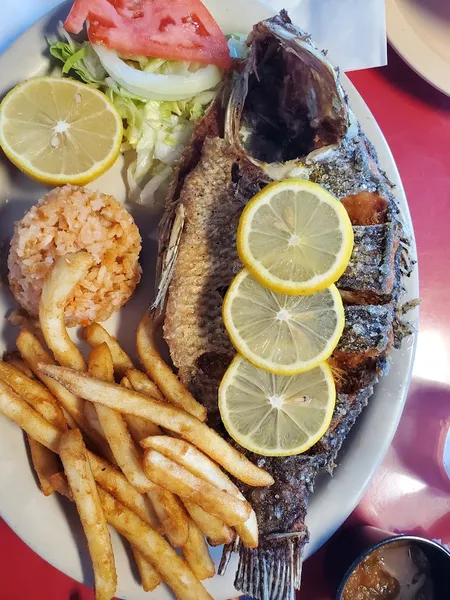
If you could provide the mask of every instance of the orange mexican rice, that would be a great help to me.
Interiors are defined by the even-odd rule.
[[[32,316],[37,316],[42,288],[56,257],[85,249],[94,256],[96,263],[76,288],[65,310],[66,324],[70,326],[105,320],[129,299],[140,279],[141,273],[138,258],[141,247],[141,237],[133,218],[114,197],[75,186],[65,186],[51,191],[38,201],[15,226],[8,259],[8,277],[11,290],[19,304]]]

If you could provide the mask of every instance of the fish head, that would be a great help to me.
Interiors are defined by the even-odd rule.
[[[248,38],[249,53],[242,70],[236,77],[229,100],[225,126],[226,138],[238,152],[245,154],[250,161],[263,168],[272,179],[281,179],[287,176],[302,176],[310,163],[330,154],[346,136],[351,121],[344,92],[339,81],[338,73],[326,57],[311,41],[310,36],[292,24],[286,12],[281,13],[256,25]]]

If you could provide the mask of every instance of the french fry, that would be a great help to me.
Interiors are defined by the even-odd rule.
[[[180,499],[174,494],[168,490],[149,481],[151,486],[147,493],[147,495],[152,503],[155,512],[161,524],[163,530],[170,542],[175,547],[181,547],[187,542],[189,531],[190,519]]]
[[[190,522],[188,542],[182,547],[182,554],[184,558],[194,574],[200,581],[206,579],[213,577],[215,574],[215,566],[209,553],[208,547],[205,541],[203,534],[194,522]]]
[[[141,581],[144,591],[153,591],[161,583],[161,578],[150,562],[148,560],[139,550],[131,546],[136,563],[141,577]],[[73,496],[64,473],[59,472],[51,476],[50,481],[53,489],[73,502]]]
[[[156,425],[144,418],[128,414],[123,414],[130,432],[135,442],[139,444],[145,438],[152,435],[161,435],[162,433],[161,429]],[[120,382],[121,386],[132,390],[133,388],[128,378],[125,375]]]
[[[160,585],[161,581],[161,577],[153,566],[143,554],[135,547],[131,546],[133,554],[139,573],[141,579],[141,583],[143,588],[146,592],[152,591]]]
[[[12,421],[17,424],[31,437],[55,453],[59,453],[59,443],[61,431],[51,424],[9,387],[4,382],[0,381],[0,412]]]
[[[126,415],[125,413],[124,417],[128,426],[131,436],[138,445],[144,439],[150,436],[157,435],[161,435],[162,431],[159,427],[150,421],[141,417],[133,415]]]
[[[245,500],[244,496],[226,474],[213,461],[191,444],[183,440],[177,439],[167,436],[156,436],[146,440],[146,447],[151,448],[163,454],[167,457],[173,460],[187,469],[192,473],[213,485],[237,498]],[[235,526],[237,532],[245,546],[255,548],[258,546],[258,526],[254,510],[246,522]],[[188,506],[186,506],[190,515],[191,513]]]
[[[208,542],[211,546],[217,546],[227,544],[231,542],[234,539],[235,535],[233,530],[216,517],[208,513],[198,505],[190,501],[185,499],[183,503],[190,517],[207,538]]]
[[[53,493],[54,489],[51,483],[51,477],[61,469],[57,455],[27,434],[27,440],[29,445],[32,463],[39,481],[40,487],[44,495],[48,496]]]
[[[225,441],[222,437],[204,423],[187,413],[177,408],[142,395],[117,385],[94,379],[83,373],[79,373],[70,369],[43,364],[38,366],[40,373],[53,378],[66,387],[69,391],[91,401],[105,405],[124,413],[137,415],[146,418],[163,427],[178,434],[184,439],[192,443],[237,478],[247,484],[255,487],[271,485],[275,482],[270,474],[253,464],[242,454]],[[145,447],[146,439],[140,443]]]
[[[118,499],[154,529],[166,535],[174,546],[180,546],[187,542],[189,527],[189,519],[180,500],[168,491],[148,481],[148,486],[147,498],[136,490],[129,482],[124,475],[104,460],[92,453],[88,452],[90,462],[94,477],[99,485]]]
[[[230,526],[245,522],[251,514],[251,507],[246,501],[236,498],[194,475],[182,466],[156,451],[149,449],[144,453],[144,469],[148,477],[155,483],[164,487],[184,499],[192,500],[206,511],[222,520]]]
[[[142,458],[128,430],[125,420],[121,413],[98,403],[96,409],[101,428],[117,463],[129,482],[141,492],[148,492],[151,486],[142,468]],[[102,343],[91,351],[89,358],[89,373],[98,379],[113,381],[114,375],[111,354],[106,343]]]
[[[58,400],[61,405],[80,427],[85,421],[83,410],[84,404],[84,400],[75,396],[64,387],[53,379],[42,374],[38,369],[38,364],[42,363],[55,366],[55,362],[47,351],[43,347],[35,336],[28,330],[22,329],[17,339],[16,343],[22,357],[34,373]]]
[[[99,494],[106,517],[109,523],[148,559],[174,593],[179,600],[213,600],[205,589],[183,560],[162,536],[155,532],[111,495],[99,488]]]
[[[137,515],[146,523],[151,527],[159,532],[164,532],[157,516],[154,511],[153,506],[149,498],[139,492],[133,487],[122,473],[107,461],[93,453],[88,451],[89,460],[92,472],[97,483],[104,489],[115,497]]]
[[[136,369],[131,369],[127,371],[126,376],[130,383],[132,388],[137,392],[147,395],[163,402],[166,400],[155,383],[148,378],[147,375]]]
[[[130,483],[139,491],[147,494],[152,503],[156,514],[166,534],[173,545],[179,546],[186,542],[189,530],[188,517],[180,501],[169,492],[160,488],[148,479],[143,469],[141,452],[135,446],[122,414],[108,407],[97,404],[96,407],[101,426],[115,458],[119,466]],[[109,348],[105,342],[91,350],[89,361],[89,372],[99,379],[113,378],[113,370],[111,354]]]
[[[67,424],[69,428],[74,429],[78,427],[78,425],[71,415],[69,414],[65,408],[61,405],[61,409]]]
[[[132,390],[133,388],[129,380],[125,375],[121,380],[119,384],[127,389],[128,389]]]
[[[133,364],[130,358],[121,347],[115,338],[108,333],[102,326],[96,323],[94,323],[87,326],[83,329],[83,336],[87,343],[93,348],[98,346],[103,343],[107,344],[111,353],[114,365],[114,369],[118,377],[123,377],[129,369],[133,368]]]
[[[14,390],[19,395],[42,415],[46,419],[63,432],[67,429],[67,425],[64,416],[56,399],[42,384],[35,380],[30,378],[10,364],[0,361],[0,379]]]
[[[111,600],[115,593],[117,585],[117,576],[111,539],[102,507],[97,487],[91,469],[81,434],[78,430],[70,430],[62,435],[60,442],[60,456],[81,521],[86,536],[94,572],[96,600]]]
[[[34,335],[27,330],[22,329],[16,341],[17,346],[23,358],[34,373],[48,389],[58,400],[64,412],[69,413],[71,422],[68,423],[72,428],[74,423],[88,436],[103,455],[110,460],[114,461],[108,446],[103,438],[95,429],[91,427],[84,414],[84,407],[85,401],[81,398],[77,397],[60,384],[53,379],[42,374],[38,369],[38,364],[43,364],[54,365],[55,363],[51,356],[43,347]]]
[[[111,353],[106,343],[103,343],[92,349],[89,355],[88,362],[88,370],[91,375],[97,378],[105,381],[114,382],[114,370]]]
[[[96,430],[98,434],[104,438],[105,436],[97,414],[97,410],[95,405],[89,402],[85,402],[83,409],[85,418],[91,428]]]
[[[156,384],[167,401],[180,408],[202,421],[206,420],[206,408],[196,401],[161,357],[156,347],[154,337],[154,328],[152,320],[149,315],[144,315],[137,329],[137,352],[139,359],[148,375]]]
[[[66,477],[64,473],[58,472],[51,476],[50,482],[54,490],[55,491],[69,499],[71,501],[73,501],[73,495]]]
[[[39,322],[47,345],[53,353],[57,361],[62,365],[82,371],[87,369],[83,356],[68,334],[65,324],[65,307],[76,285],[88,272],[94,262],[94,257],[86,251],[82,251],[75,253],[67,254],[57,258],[46,280],[43,288],[39,306]]]
[[[32,371],[21,357],[20,353],[17,351],[13,352],[5,352],[3,356],[3,361],[8,364],[14,367],[23,373],[28,377],[32,379],[36,379]]]

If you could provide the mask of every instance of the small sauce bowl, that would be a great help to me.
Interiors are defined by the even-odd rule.
[[[367,526],[346,531],[340,540],[341,558],[347,557],[347,566],[352,559],[351,565],[340,580],[335,600],[369,600],[376,598],[380,600],[450,600],[450,552],[437,542],[416,535],[394,535],[379,529]],[[358,584],[373,590],[373,595],[357,595]]]

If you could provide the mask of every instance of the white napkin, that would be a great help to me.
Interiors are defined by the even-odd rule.
[[[385,65],[387,60],[386,22],[385,13],[385,0],[265,0],[266,3],[276,10],[286,9],[293,22],[312,35],[314,41],[322,49],[328,49],[330,61],[345,71],[354,70]]]
[[[276,10],[286,8],[294,22],[311,34],[319,47],[328,49],[331,60],[342,69],[347,71],[382,65],[386,64],[386,37],[384,0],[266,0],[266,3]],[[58,4],[61,0],[21,0],[19,5],[11,0],[0,0],[0,52],[4,51],[13,40],[36,20]]]

